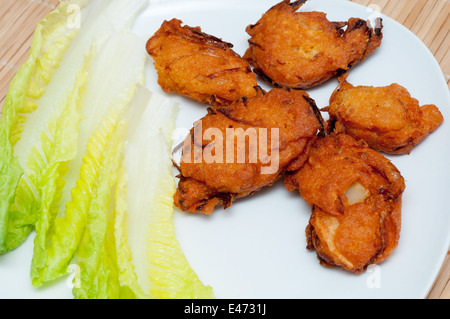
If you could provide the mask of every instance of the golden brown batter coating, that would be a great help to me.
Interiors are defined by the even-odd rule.
[[[302,90],[273,89],[267,93],[263,92],[250,99],[244,99],[230,106],[210,108],[208,114],[195,124],[184,144],[180,169],[180,179],[174,199],[175,205],[185,211],[211,213],[216,205],[221,204],[225,208],[231,205],[234,199],[246,196],[274,183],[285,169],[297,169],[303,164],[298,158],[305,158],[306,142],[323,129],[323,122],[313,100]],[[257,141],[252,140],[252,129],[257,135]],[[233,144],[233,147],[227,147],[227,142],[231,140]],[[197,146],[201,153],[196,153],[195,146]],[[196,135],[201,131],[200,140]],[[244,154],[240,160],[238,154]]]
[[[298,189],[302,197],[312,208],[312,214],[306,232],[308,249],[315,249],[322,265],[329,266],[337,266],[356,273],[364,271],[368,265],[379,263],[389,256],[398,243],[401,227],[401,200],[405,185],[404,180],[397,168],[384,156],[368,147],[363,141],[359,141],[343,133],[333,133],[323,138],[317,138],[312,144],[309,157],[300,170],[294,173],[287,173],[285,177],[285,185],[288,190]]]
[[[330,118],[337,130],[345,132],[353,137],[365,140],[373,149],[389,154],[407,154],[428,135],[439,127],[443,121],[443,117],[436,105],[425,105],[420,107],[419,102],[411,96],[405,88],[395,83],[385,87],[355,86],[347,82],[346,76],[339,79],[340,83],[339,87],[335,90],[330,99],[330,106],[323,110],[328,111]]]
[[[256,77],[247,62],[232,50],[233,45],[213,36],[203,33],[199,27],[181,26],[182,21],[175,19],[164,21],[160,28],[148,41],[146,47],[149,54],[153,57],[158,75],[158,83],[165,92],[174,92],[203,103],[222,106],[227,105],[243,97],[251,97],[257,94],[255,86],[257,86]]]
[[[378,26],[373,30],[366,21],[356,18],[352,18],[347,22],[329,22],[324,12],[295,12],[306,0],[292,2],[285,0],[268,10],[256,24],[247,26],[246,31],[251,37],[249,41],[249,47],[244,56],[247,61],[254,66],[254,71],[272,85],[304,89],[311,88],[320,84],[334,76],[347,70],[363,60],[379,46],[382,40],[381,25],[381,19],[378,20]],[[343,30],[346,25],[347,29]]]

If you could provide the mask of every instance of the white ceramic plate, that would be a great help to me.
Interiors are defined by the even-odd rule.
[[[450,93],[440,67],[425,45],[406,28],[382,14],[384,28],[382,45],[366,60],[352,69],[348,81],[355,85],[385,86],[395,82],[404,85],[421,104],[437,104],[444,116],[444,124],[408,155],[389,157],[402,173],[407,185],[403,198],[401,238],[398,247],[385,262],[369,268],[367,272],[357,275],[342,270],[325,268],[319,265],[315,252],[307,251],[304,231],[310,215],[310,208],[296,192],[287,192],[281,182],[250,197],[237,200],[231,208],[223,211],[220,207],[210,216],[186,213],[176,210],[174,215],[177,238],[191,265],[204,283],[213,287],[217,298],[425,298],[442,264],[450,244],[450,209],[447,201],[450,193],[450,144],[446,141],[450,133]],[[278,2],[269,0],[168,0],[152,1],[149,6],[138,18],[134,27],[136,33],[148,38],[157,30],[165,19],[178,18],[188,25],[201,26],[203,31],[233,43],[235,52],[243,55],[247,47],[248,36],[244,27],[257,21],[265,11]],[[33,289],[29,279],[29,266],[32,254],[33,236],[29,236],[23,246],[0,259],[0,298],[73,298],[67,278],[44,289]],[[378,14],[365,7],[342,0],[310,0],[300,10],[313,10],[327,12],[329,20],[344,21],[351,17],[372,18]],[[180,103],[177,125],[178,140],[182,139],[195,120],[207,113],[204,106],[173,94],[169,96]],[[307,91],[320,107],[327,106],[330,95],[337,85],[337,80],[331,80],[320,87]],[[147,72],[147,87],[155,92],[163,93],[157,83],[156,72],[149,57]],[[269,89],[266,85],[260,82],[262,87]]]

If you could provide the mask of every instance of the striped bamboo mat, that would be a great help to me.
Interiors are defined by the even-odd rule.
[[[428,47],[439,63],[447,80],[447,84],[450,85],[450,56],[449,52],[450,46],[450,1],[446,0],[352,0],[352,1],[369,7],[374,10],[379,11],[394,19],[408,28],[418,36]],[[59,3],[59,0],[1,0],[0,9],[0,110],[11,80],[18,69],[26,59],[35,27],[38,22]],[[428,299],[450,299],[450,253],[447,257],[441,271],[429,293]]]

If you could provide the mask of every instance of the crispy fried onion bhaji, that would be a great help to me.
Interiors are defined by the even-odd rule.
[[[330,98],[329,107],[321,109],[329,113],[330,121],[337,130],[343,131],[356,138],[364,139],[373,149],[388,154],[407,154],[426,137],[440,126],[443,121],[443,117],[438,108],[434,105],[419,106],[419,102],[411,96],[405,88],[395,83],[385,87],[359,86],[354,86],[346,81],[347,76],[339,78],[340,84]]]
[[[165,92],[174,92],[202,103],[219,106],[224,106],[236,101],[243,97],[251,97],[256,95],[257,80],[248,63],[232,49],[233,45],[215,37],[202,32],[200,27],[181,26],[182,21],[175,19],[163,22],[160,28],[148,41],[146,47],[147,51],[154,60],[154,64],[158,74],[158,83]]]
[[[381,44],[382,36],[382,28],[381,19],[378,19],[374,30],[364,19],[352,18],[347,22],[329,22],[324,12],[295,12],[307,0],[291,2],[287,0],[276,5],[266,12],[256,24],[247,26],[246,31],[251,37],[249,41],[249,47],[244,55],[244,59],[254,66],[253,71],[272,85],[304,89],[312,88],[345,71],[363,60]]]
[[[401,212],[402,194],[405,188],[404,180],[397,168],[381,154],[368,147],[364,141],[355,139],[343,133],[333,133],[323,138],[318,138],[312,144],[309,157],[304,165],[294,173],[287,173],[285,177],[285,186],[290,191],[298,189],[302,197],[312,208],[312,214],[306,229],[307,249],[315,250],[322,266],[337,266],[352,272],[359,273],[365,270],[368,265],[379,263],[389,256],[398,243],[401,226]]]
[[[256,192],[265,186],[269,186],[279,179],[284,169],[296,169],[302,165],[301,157],[306,160],[305,147],[310,139],[323,132],[323,121],[314,102],[305,91],[275,88],[267,92],[263,91],[251,99],[244,98],[240,101],[227,107],[213,107],[208,109],[208,114],[200,120],[196,122],[184,142],[179,168],[180,173],[178,187],[174,196],[174,204],[184,211],[199,212],[210,215],[217,204],[225,208],[231,206],[234,200]]]

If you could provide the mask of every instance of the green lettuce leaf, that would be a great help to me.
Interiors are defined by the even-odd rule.
[[[45,264],[46,247],[48,243],[47,236],[47,230],[53,227],[53,222],[58,213],[58,208],[54,203],[58,203],[61,198],[60,194],[65,185],[63,177],[66,175],[68,168],[68,162],[77,155],[78,133],[80,123],[82,119],[82,115],[80,111],[82,107],[82,98],[86,90],[86,86],[92,57],[92,54],[86,56],[85,64],[79,72],[74,90],[64,105],[64,109],[59,116],[55,116],[50,122],[47,130],[41,134],[41,151],[34,147],[27,167],[32,174],[28,175],[33,178],[33,183],[38,191],[40,202],[35,205],[38,215],[35,225],[36,235],[34,241],[34,251],[31,272],[32,280],[36,277],[35,272],[35,266]]]
[[[79,32],[79,29],[68,27],[67,20],[70,15],[69,5],[76,5],[82,10],[86,5],[86,1],[71,1],[63,3],[38,24],[36,28],[29,53],[29,57],[22,67],[20,68],[11,82],[4,104],[0,121],[0,196],[1,200],[0,205],[0,254],[5,253],[19,246],[33,229],[35,219],[36,195],[35,190],[31,188],[26,180],[22,178],[24,171],[23,164],[19,160],[14,147],[20,139],[27,121],[27,117],[37,109],[37,101],[44,95],[45,91],[71,42]],[[16,191],[24,193],[16,202]]]
[[[89,154],[85,159],[85,163],[89,162],[91,171],[96,175],[90,195],[90,200],[86,212],[86,226],[77,253],[77,263],[80,268],[80,287],[75,287],[73,291],[75,298],[91,299],[96,298],[118,298],[120,292],[115,259],[115,248],[112,241],[107,238],[108,231],[111,227],[110,211],[112,188],[115,184],[118,170],[120,166],[120,160],[124,137],[125,121],[118,121],[118,114],[113,113],[106,118],[92,140],[91,145],[88,146]]]
[[[38,181],[46,181],[40,188],[42,201],[36,226],[35,248],[32,262],[31,275],[33,285],[39,286],[48,281],[53,280],[67,273],[69,264],[77,248],[87,222],[87,213],[93,194],[93,184],[97,182],[97,176],[92,166],[96,163],[86,157],[92,137],[102,118],[109,112],[118,112],[123,109],[129,104],[136,92],[137,86],[143,82],[143,75],[145,63],[145,53],[140,53],[144,44],[143,39],[137,37],[126,31],[114,31],[105,41],[93,61],[87,78],[86,91],[81,102],[82,106],[80,112],[83,118],[79,125],[73,124],[76,138],[68,148],[76,150],[70,157],[59,157],[54,170],[47,165],[42,172],[45,178]],[[54,154],[60,152],[63,147],[58,147],[59,151],[55,150]],[[70,130],[68,122],[65,130]],[[135,58],[128,59],[133,53]],[[49,169],[51,174],[44,175]],[[63,115],[58,121],[64,121]]]
[[[76,77],[84,62],[84,57],[91,48],[94,39],[99,41],[115,29],[130,27],[137,12],[145,6],[148,1],[140,0],[131,1],[125,8],[123,1],[117,0],[72,0],[63,2],[37,25],[27,61],[19,70],[11,83],[5,102],[0,123],[0,148],[2,149],[0,161],[0,181],[2,201],[0,205],[0,255],[18,247],[34,228],[41,201],[39,194],[39,179],[36,175],[40,167],[45,166],[45,156],[47,151],[36,145],[42,142],[44,132],[64,109],[63,105],[74,90]],[[72,23],[79,20],[80,25]]]
[[[133,125],[133,133],[129,136],[124,152],[124,162],[119,174],[115,196],[115,232],[119,278],[122,289],[122,296],[129,298],[213,298],[212,288],[204,285],[190,266],[176,239],[173,218],[173,195],[175,191],[175,182],[172,171],[171,153],[169,147],[172,143],[171,139],[176,115],[176,104],[163,96],[151,93],[149,104],[140,121]]]
[[[88,193],[89,201],[83,201],[83,196],[79,196],[85,207],[86,225],[77,252],[76,258],[80,271],[80,286],[73,289],[74,296],[79,299],[120,298],[121,292],[118,275],[118,271],[114,233],[114,189],[123,158],[123,148],[127,135],[127,131],[131,131],[136,120],[140,118],[146,106],[142,101],[142,96],[146,89],[142,86],[138,86],[135,96],[125,108],[112,108],[92,137],[88,145],[88,153],[85,157],[82,169],[92,180]]]

